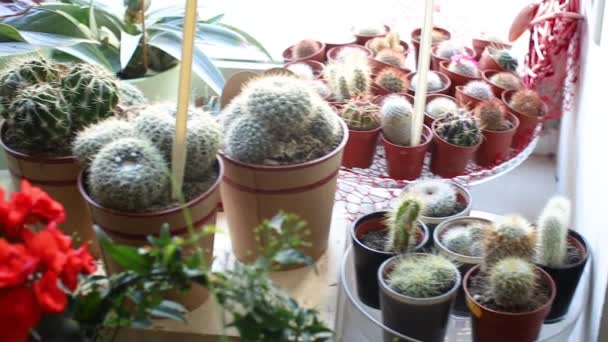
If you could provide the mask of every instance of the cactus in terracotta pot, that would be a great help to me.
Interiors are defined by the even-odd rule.
[[[436,133],[442,138],[451,144],[463,147],[468,147],[477,145],[481,140],[481,133],[478,121],[477,119],[466,114],[459,114],[457,115],[447,116],[443,118],[441,122],[436,125]]]
[[[0,103],[7,107],[11,100],[18,95],[20,90],[29,86],[40,83],[54,82],[59,80],[62,72],[61,66],[46,59],[41,57],[18,59],[13,62],[7,67],[0,72]]]
[[[522,89],[515,92],[510,99],[509,104],[514,110],[523,114],[534,117],[539,117],[544,115],[543,103],[539,95],[535,91],[528,89]]]
[[[343,101],[354,96],[362,96],[369,93],[369,89],[371,81],[371,69],[366,58],[361,58],[357,56],[351,56],[342,62],[333,62],[328,64],[324,72],[324,77],[335,98]]]
[[[479,120],[481,128],[486,130],[497,131],[503,131],[511,128],[511,123],[507,120],[506,115],[506,111],[501,101],[497,99],[492,99],[492,100],[479,103],[476,107],[474,111],[475,115]]]
[[[407,78],[403,75],[396,71],[386,68],[380,71],[376,77],[375,81],[378,85],[392,93],[401,93],[405,91],[407,82]]]
[[[385,247],[385,251],[392,251],[396,253],[405,253],[414,249],[417,241],[416,236],[418,224],[417,221],[424,209],[424,205],[421,199],[416,195],[405,193],[400,199],[398,205],[387,214],[386,220],[386,224],[388,231]]]
[[[551,198],[544,208],[539,218],[537,223],[539,239],[538,240],[538,262],[549,267],[562,267],[566,264],[568,255],[568,232],[570,225],[571,206],[570,202],[567,198],[560,196],[556,196]]]
[[[458,104],[454,101],[448,98],[442,97],[437,97],[428,102],[426,106],[426,113],[434,118],[438,118],[449,113],[454,113],[458,112]]]
[[[462,88],[462,92],[467,95],[481,100],[488,101],[494,97],[491,87],[486,83],[482,81],[470,81]]]
[[[340,111],[339,114],[346,123],[349,129],[359,131],[366,131],[378,128],[381,124],[381,117],[379,111],[379,107],[370,100],[370,99],[362,97],[356,97],[346,101]]]
[[[509,312],[517,312],[524,309],[532,303],[536,294],[538,278],[533,264],[526,260],[515,257],[506,257],[496,263],[489,273],[488,285],[489,291],[496,304],[501,308]]]
[[[507,71],[511,72],[515,72],[518,66],[518,62],[516,57],[512,53],[510,49],[500,48],[488,47],[488,52],[491,58],[493,58],[496,63],[502,68]]]
[[[376,54],[375,59],[382,62],[396,67],[403,68],[405,67],[406,60],[405,56],[401,53],[389,48],[390,49],[384,49],[380,51]]]
[[[484,269],[488,270],[490,268],[500,260],[509,257],[517,257],[532,263],[534,257],[537,238],[536,231],[529,222],[519,215],[508,215],[495,227],[486,231],[484,238]]]
[[[290,71],[300,78],[306,80],[313,80],[314,78],[314,73],[312,68],[308,65],[304,63],[295,63],[287,66],[286,69]]]
[[[423,215],[430,217],[445,217],[453,215],[456,210],[458,205],[456,188],[448,181],[439,179],[429,179],[427,180],[421,180],[414,183],[407,189],[408,193],[412,193],[418,195],[422,200],[424,204],[424,208]]]
[[[438,44],[435,50],[435,54],[439,57],[445,59],[449,59],[454,56],[459,55],[465,55],[466,52],[463,46],[457,44],[450,40],[445,40]]]
[[[398,259],[388,277],[388,285],[395,291],[403,295],[416,298],[427,298],[439,296],[452,288],[458,280],[458,271],[454,264],[446,258],[442,256],[427,254],[415,254],[413,255],[404,255]]]
[[[500,72],[493,75],[489,78],[489,81],[498,86],[505,89],[512,90],[518,90],[523,86],[521,80],[515,75],[511,73],[507,72]]]
[[[78,134],[72,144],[72,152],[82,166],[86,166],[90,164],[97,153],[106,145],[121,138],[131,137],[135,136],[135,131],[132,123],[125,120],[121,120],[116,118],[109,118],[87,127]]]
[[[439,90],[444,87],[444,83],[443,82],[438,74],[430,70],[427,74],[427,90],[430,91],[435,91]],[[411,84],[411,89],[416,90],[419,74],[417,73],[412,77]]]
[[[477,257],[482,255],[481,237],[482,237],[484,229],[481,224],[469,224],[471,225],[457,226],[448,229],[441,238],[442,244],[449,250],[458,254]]]
[[[123,81],[118,81],[117,85],[119,97],[119,104],[123,106],[134,106],[145,105],[147,102],[147,100],[142,92],[136,87],[127,82]]]
[[[304,39],[297,43],[292,49],[292,56],[296,59],[300,59],[308,57],[312,55],[317,52],[321,48],[321,44],[317,41],[309,39]]]
[[[448,70],[454,73],[466,76],[473,78],[477,78],[480,74],[478,69],[477,64],[474,60],[460,56],[452,57],[452,60],[448,66]]]
[[[374,53],[374,55],[381,51],[385,49],[389,49],[398,52],[402,53],[404,50],[403,46],[401,45],[401,41],[398,32],[390,32],[384,37],[377,37],[372,39],[368,45],[369,49]]]
[[[384,137],[390,142],[397,145],[405,146],[409,146],[411,138],[411,124],[413,108],[410,102],[404,97],[397,95],[389,95],[384,101],[381,108],[382,120],[382,128]]]

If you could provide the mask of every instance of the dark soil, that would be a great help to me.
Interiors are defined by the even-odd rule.
[[[583,259],[583,255],[582,255],[580,250],[573,245],[569,243],[567,249],[567,258],[566,265],[570,266],[575,264],[579,262]]]

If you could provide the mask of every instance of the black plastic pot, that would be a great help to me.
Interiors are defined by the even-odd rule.
[[[377,270],[383,262],[396,254],[370,248],[363,244],[360,239],[364,234],[370,231],[375,231],[387,229],[384,223],[386,217],[387,211],[378,211],[362,216],[353,223],[351,230],[351,235],[354,253],[355,272],[357,288],[357,293],[361,302],[368,306],[376,309],[380,309],[379,294],[379,289],[376,277]],[[415,248],[415,251],[420,251],[426,243],[430,236],[427,228],[422,222],[418,222],[422,234],[422,238]]]
[[[538,265],[551,276],[555,283],[556,287],[556,296],[549,313],[544,322],[547,323],[555,323],[561,321],[568,312],[571,302],[588,259],[590,253],[586,239],[581,235],[575,231],[569,230],[569,242],[578,249],[583,258],[575,264],[559,268],[542,265]]]
[[[456,283],[450,290],[440,296],[428,298],[416,298],[403,295],[396,292],[389,287],[386,280],[399,256],[395,256],[381,264],[377,275],[380,286],[380,298],[383,324],[401,335],[421,341],[428,342],[440,342],[444,341],[451,310],[457,291],[461,284],[461,277],[459,273]],[[384,342],[404,341],[403,339],[388,332],[384,332]]]

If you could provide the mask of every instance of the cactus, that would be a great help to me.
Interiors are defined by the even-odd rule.
[[[539,95],[535,91],[527,89],[521,89],[513,94],[510,100],[509,105],[515,110],[523,114],[534,117],[539,117],[545,114],[543,109],[543,103]]]
[[[300,59],[308,57],[312,55],[317,52],[321,48],[321,44],[315,40],[305,39],[297,43],[292,49],[292,56],[296,59]]]
[[[466,76],[473,78],[479,78],[479,71],[476,62],[467,58],[458,58],[452,60],[448,66],[448,70],[454,73]]]
[[[407,189],[407,192],[417,194],[421,198],[424,204],[424,210],[423,215],[429,217],[446,217],[455,214],[458,205],[456,188],[450,183],[450,181],[438,179],[430,179],[426,180],[421,180],[414,183]]]
[[[127,82],[123,81],[119,81],[117,84],[119,96],[119,104],[123,106],[135,106],[144,105],[148,102],[141,90]]]
[[[562,267],[567,263],[568,249],[568,231],[570,224],[571,206],[570,202],[566,197],[556,196],[549,200],[542,212],[538,220],[538,230],[539,234],[538,251],[538,261],[542,264],[551,267]]]
[[[340,115],[344,120],[349,128],[349,129],[359,131],[366,131],[375,129],[379,127],[381,123],[381,117],[379,114],[379,107],[366,98],[356,97],[346,101],[344,105],[340,111]]]
[[[411,124],[413,109],[412,104],[404,97],[397,95],[389,95],[384,101],[381,108],[382,120],[382,128],[384,137],[390,142],[397,145],[406,146],[410,146],[411,130]]]
[[[479,124],[477,119],[466,114],[459,114],[448,117],[444,117],[440,123],[436,127],[436,133],[447,142],[454,145],[465,147],[470,147],[479,144],[481,140],[481,134]]]
[[[331,95],[331,90],[323,81],[319,80],[313,80],[307,83],[311,86],[311,87],[321,98],[325,99],[330,97]]]
[[[490,77],[489,81],[499,87],[510,90],[516,90],[521,89],[522,85],[521,80],[515,75],[511,73],[507,72],[500,72],[495,74]]]
[[[377,37],[372,39],[368,45],[369,48],[373,53],[375,55],[382,50],[386,49],[390,49],[397,52],[401,53],[405,50],[401,44],[399,34],[396,32],[390,32],[384,37]]]
[[[245,116],[238,119],[230,129],[226,133],[226,153],[239,161],[256,164],[261,164],[266,160],[271,158],[273,153],[274,147],[268,131],[257,121],[253,117]]]
[[[331,146],[336,146],[340,143],[341,137],[341,130],[342,130],[340,118],[329,105],[329,104],[323,101],[323,102],[316,104],[315,113],[312,119],[311,124],[308,130],[308,135],[316,137],[320,144],[323,144]]]
[[[138,138],[122,138],[103,147],[95,157],[92,163],[88,177],[88,184],[91,195],[100,205],[115,210],[133,212],[145,211],[159,202],[164,200],[170,185],[169,176],[169,170],[162,155],[150,141]]]
[[[427,90],[430,91],[435,91],[439,90],[444,87],[443,81],[442,81],[440,77],[436,72],[430,71],[427,74]],[[417,72],[412,78],[411,83],[411,88],[416,91],[416,87],[419,75]]]
[[[429,298],[439,296],[447,292],[455,286],[459,278],[458,271],[454,264],[444,257],[436,255],[426,254],[402,255],[396,262],[388,277],[388,284],[390,288],[399,293],[406,296],[416,298]]]
[[[462,92],[467,95],[481,100],[487,101],[495,97],[494,96],[491,87],[486,83],[482,81],[470,81],[462,88]]]
[[[9,104],[18,94],[19,90],[35,84],[42,83],[53,82],[59,79],[61,71],[60,65],[52,63],[41,57],[35,57],[37,58],[19,59],[14,62],[8,67],[0,72],[0,103],[7,108]]]
[[[376,36],[385,33],[385,27],[382,25],[370,25],[366,26],[357,26],[353,28],[353,33],[358,35],[367,36]]]
[[[449,59],[454,56],[459,55],[465,55],[466,53],[464,47],[455,43],[450,40],[445,40],[438,44],[435,50],[435,54],[439,57],[445,59]]]
[[[385,223],[388,229],[387,238],[385,245],[385,251],[390,251],[396,253],[405,253],[414,249],[416,245],[416,237],[418,224],[417,221],[424,208],[422,200],[416,195],[406,193],[401,197],[397,206],[390,211],[387,215]]]
[[[302,63],[296,63],[289,65],[285,68],[295,74],[298,77],[305,80],[313,80],[314,78],[314,73],[312,67],[311,68],[308,64]]]
[[[506,130],[511,128],[511,124],[506,117],[506,112],[501,100],[493,99],[485,102],[480,102],[476,107],[474,111],[476,116],[479,120],[481,128],[486,130],[497,131],[501,131]]]
[[[448,98],[442,97],[437,97],[428,102],[426,106],[426,113],[434,118],[438,118],[449,113],[456,113],[458,110],[458,106],[456,102]]]
[[[447,39],[448,38],[446,34],[442,31],[437,29],[433,29],[431,32],[431,34],[432,44],[436,44],[441,42]]]
[[[106,145],[121,138],[132,137],[135,135],[133,123],[115,118],[109,118],[87,127],[83,130],[79,132],[72,144],[72,150],[73,154],[82,166],[85,167],[91,163],[97,153]]]
[[[396,67],[403,68],[405,67],[406,59],[403,54],[392,49],[383,49],[376,54],[375,59],[379,61]]]
[[[449,229],[442,235],[441,240],[444,246],[449,250],[455,253],[467,256],[477,257],[482,255],[481,241],[483,236],[484,226],[478,223],[473,223],[462,226],[456,226]]]
[[[369,93],[369,88],[371,81],[371,70],[366,58],[360,58],[356,56],[351,56],[343,62],[334,62],[328,64],[324,72],[324,77],[334,96],[338,100],[344,101],[354,96],[364,96]]]
[[[515,72],[518,66],[518,62],[509,49],[504,48],[504,49],[493,48],[489,48],[488,51],[490,55],[496,62],[500,67],[507,71],[511,72]]]
[[[523,309],[524,310],[534,302],[534,297],[536,293],[538,277],[535,271],[535,266],[529,262],[520,258],[514,257],[508,257],[497,262],[495,266],[491,269],[489,276],[488,285],[491,295],[495,302],[500,308],[510,312],[519,312]]]
[[[392,93],[402,93],[406,88],[407,79],[398,72],[390,69],[386,68],[381,70],[375,79],[376,83],[383,88]]]
[[[527,220],[519,215],[507,215],[495,228],[486,230],[483,246],[484,252],[484,262],[483,266],[486,271],[500,260],[509,257],[517,257],[532,263],[535,254],[536,236],[536,232]]]
[[[343,63],[346,61],[350,59],[367,59],[367,53],[363,50],[359,48],[356,48],[347,46],[343,48],[342,48],[338,51],[336,55],[336,59],[339,63]]]

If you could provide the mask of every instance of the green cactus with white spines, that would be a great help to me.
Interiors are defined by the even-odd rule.
[[[500,72],[495,74],[490,77],[489,81],[498,86],[505,89],[512,90],[517,90],[522,88],[522,83],[520,79],[515,75],[509,72]]]
[[[122,81],[117,82],[119,98],[119,105],[128,107],[131,106],[136,106],[143,105],[147,104],[147,100],[141,90],[128,82]]]
[[[459,45],[455,43],[450,40],[445,40],[438,44],[436,48],[435,53],[438,57],[445,59],[449,59],[453,56],[460,55],[464,55],[466,52],[463,46]]]
[[[454,73],[470,77],[475,78],[479,77],[479,70],[475,62],[464,58],[459,58],[461,59],[451,61],[448,66],[448,70]]]
[[[335,146],[338,145],[341,139],[341,129],[342,129],[340,117],[334,112],[327,102],[323,101],[324,102],[317,103],[315,107],[315,113],[313,117],[309,128],[307,134],[318,138],[318,141],[322,144],[327,144],[331,146]]]
[[[292,52],[293,58],[300,59],[308,57],[316,53],[321,48],[321,44],[314,40],[306,39],[299,42],[293,47]]]
[[[479,120],[482,129],[494,131],[503,131],[511,128],[511,124],[506,117],[506,111],[501,101],[497,99],[492,99],[492,100],[479,103],[476,107],[474,111],[475,115]]]
[[[465,113],[457,114],[443,117],[436,127],[436,133],[447,142],[451,144],[463,147],[470,147],[479,144],[481,140],[481,129],[477,119]]]
[[[79,132],[72,144],[72,153],[83,167],[88,166],[92,161],[97,153],[106,145],[121,138],[132,137],[135,135],[134,127],[132,123],[125,120],[121,120],[116,118],[109,118],[89,126]]]
[[[94,199],[102,206],[121,211],[134,212],[144,211],[160,202],[165,201],[170,185],[169,169],[161,153],[150,141],[140,138],[122,138],[104,146],[94,158],[89,171],[88,180],[89,191]]]
[[[298,77],[302,79],[312,81],[314,78],[314,72],[312,68],[312,67],[307,64],[303,63],[296,63],[286,66],[286,69],[290,71],[296,75]]]
[[[411,129],[413,108],[411,103],[404,97],[397,95],[391,95],[386,98],[382,104],[381,108],[382,120],[382,128],[384,137],[390,142],[397,145],[405,146],[409,146],[411,139]]]
[[[515,110],[526,115],[534,117],[539,117],[544,115],[544,109],[543,102],[539,95],[535,91],[528,89],[520,89],[514,93],[509,102],[509,105]]]
[[[544,208],[538,220],[537,224],[539,237],[538,242],[538,259],[539,263],[550,267],[562,267],[566,264],[568,255],[568,231],[570,226],[571,214],[571,206],[570,202],[567,198],[560,196],[556,196],[551,198]]]
[[[427,74],[427,91],[435,91],[439,90],[444,87],[444,83],[443,82],[438,74],[430,70]],[[411,89],[416,90],[419,74],[417,73],[412,77],[411,84]]]
[[[324,72],[324,78],[336,99],[343,101],[349,99],[354,96],[363,96],[369,94],[369,89],[371,82],[371,69],[366,58],[362,58],[355,56],[350,56],[342,62],[333,62],[328,64]]]
[[[388,277],[388,284],[390,288],[399,293],[406,296],[416,298],[428,298],[440,296],[448,291],[455,286],[459,278],[458,270],[454,264],[444,257],[436,255],[426,254],[417,254],[407,255],[407,254],[398,258]]]
[[[403,76],[402,76],[397,72],[391,69],[385,68],[377,75],[375,80],[377,84],[388,91],[392,93],[401,93],[405,91],[406,87],[407,79]]]
[[[495,60],[497,64],[505,70],[511,72],[515,72],[518,66],[518,62],[516,58],[509,49],[497,49],[489,48],[489,52],[492,58]]]
[[[59,80],[63,68],[59,65],[51,62],[41,57],[20,59],[15,61],[9,66],[0,72],[0,103],[8,108],[9,102],[18,95],[19,90],[35,84],[54,82]]]
[[[387,238],[385,245],[385,250],[397,253],[405,253],[414,249],[416,245],[416,236],[418,224],[417,221],[424,209],[424,205],[421,199],[417,196],[410,194],[404,194],[400,199],[398,205],[390,211],[387,215],[385,223],[388,229]]]
[[[239,161],[256,164],[261,164],[267,159],[271,158],[275,148],[271,139],[271,135],[263,125],[253,117],[245,116],[237,119],[232,127],[230,127],[226,133],[226,153]]]
[[[375,59],[384,63],[400,68],[404,68],[405,66],[406,60],[405,56],[401,53],[389,48],[390,49],[384,49],[380,51],[376,54]]]
[[[494,97],[491,87],[486,83],[482,81],[470,81],[462,88],[462,92],[467,95],[481,100],[488,101]]]
[[[510,312],[518,312],[526,308],[533,302],[537,287],[538,277],[535,271],[535,266],[528,261],[517,257],[506,257],[496,263],[489,273],[488,287],[495,302],[500,308]]]
[[[532,263],[534,257],[537,238],[536,231],[525,218],[519,215],[509,215],[504,217],[494,229],[489,229],[485,232],[483,248],[484,248],[484,262],[483,266],[485,270],[488,270],[500,260],[509,257],[517,257]]]
[[[329,98],[331,95],[331,90],[323,81],[319,80],[313,80],[308,83],[316,93],[324,99]]]
[[[450,113],[454,113],[458,112],[458,104],[454,101],[448,98],[442,97],[436,97],[427,103],[426,108],[426,113],[435,119]]]
[[[482,237],[484,229],[482,225],[477,223],[473,223],[467,225],[450,227],[441,237],[441,240],[444,246],[449,250],[455,253],[467,256],[476,257],[482,255]]]
[[[407,189],[408,192],[418,195],[422,200],[424,204],[424,210],[422,215],[429,217],[445,217],[453,215],[458,205],[456,188],[452,185],[450,181],[439,179],[428,179],[426,180],[421,180],[414,183],[409,187]]]
[[[378,106],[368,99],[363,97],[355,97],[346,101],[340,111],[340,115],[344,120],[349,128],[349,129],[359,131],[366,131],[378,128],[381,124],[381,117],[379,114],[379,110]]]

